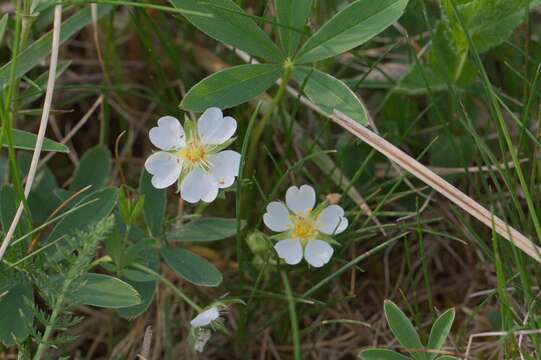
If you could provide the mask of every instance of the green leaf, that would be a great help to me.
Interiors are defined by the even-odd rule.
[[[105,186],[108,182],[111,170],[112,161],[110,152],[105,146],[97,146],[87,151],[82,158],[74,176],[74,179],[70,186],[70,190],[77,191],[91,184],[93,190],[98,190]]]
[[[347,115],[363,125],[367,125],[368,121],[364,107],[355,94],[350,88],[341,81],[329,75],[318,70],[303,66],[294,68],[293,76],[300,85],[304,85],[304,93],[322,110],[328,115],[332,115],[335,109]]]
[[[253,98],[262,93],[275,83],[282,73],[282,69],[279,65],[259,64],[250,64],[231,67],[215,73],[207,77],[191,88],[182,101],[180,107],[189,111],[202,112],[211,106],[215,106],[223,109],[235,106],[245,102]]]
[[[457,5],[458,11],[472,39],[477,51],[481,53],[506,41],[510,36],[515,28],[523,22],[525,18],[525,10],[526,0],[471,0],[461,4]],[[456,46],[467,49],[467,41],[453,10],[450,0],[442,0],[442,7],[449,21],[449,26],[453,35]],[[534,0],[529,2],[530,10],[541,4],[541,0]]]
[[[24,92],[19,95],[17,99],[19,108],[23,108],[29,105],[34,101],[38,99],[46,90],[46,85],[48,80],[49,70],[43,72],[38,76],[32,80],[34,84],[32,85],[37,85],[38,89],[36,86],[29,86]],[[60,77],[68,68],[71,64],[71,61],[59,61],[57,68],[56,75],[56,79],[60,78]]]
[[[16,149],[29,150],[34,150],[36,142],[37,135],[23,130],[12,129],[13,144]],[[49,139],[45,137],[42,148],[42,151],[47,152],[54,152],[69,153],[69,149],[64,145]],[[4,136],[2,143],[3,147],[7,147],[8,143],[7,136]],[[2,129],[0,126],[0,132]]]
[[[369,0],[357,0],[352,3],[339,12],[326,23],[313,35],[309,38],[299,52],[298,56],[297,63],[305,63],[319,61],[339,54],[361,45],[380,33],[399,19],[408,3],[408,0],[381,0],[377,1]]]
[[[409,360],[410,358],[391,350],[381,349],[367,349],[363,350],[359,353],[359,357],[363,360]]]
[[[293,55],[301,39],[304,26],[311,10],[313,0],[275,0],[277,23],[288,27],[278,27],[278,31],[283,49],[286,51],[287,56]],[[298,31],[292,30],[297,29]]]
[[[41,63],[44,58],[49,55],[52,49],[51,45],[52,41],[52,31],[44,35],[26,48],[20,53],[17,59],[15,74],[16,79],[20,78],[30,70]],[[60,44],[63,43],[87,25],[92,22],[91,10],[89,6],[78,12],[62,23],[60,35]],[[11,61],[0,68],[0,90],[10,81]],[[112,10],[112,6],[106,6],[98,5],[97,17],[100,18],[107,14]]]
[[[33,301],[33,293],[31,284],[25,279],[21,278],[14,284],[10,287],[5,285],[10,281],[6,279],[2,279],[2,285],[0,285],[0,340],[4,345],[8,347],[15,344],[13,336],[20,342],[24,341],[29,334],[33,316],[33,311],[32,307]]]
[[[411,95],[423,95],[428,93],[429,91],[434,92],[446,91],[448,88],[447,84],[443,78],[437,73],[436,73],[430,68],[426,66],[420,66],[414,65],[399,81],[398,85],[394,89],[395,92]]]
[[[132,319],[137,317],[144,313],[149,307],[154,297],[155,292],[156,288],[156,281],[136,282],[128,280],[124,280],[129,284],[138,292],[141,298],[141,302],[140,304],[127,307],[123,307],[118,309],[119,314],[124,318],[128,319]]]
[[[283,55],[280,49],[276,46],[265,32],[239,7],[232,0],[214,0],[210,1],[182,0],[170,0],[173,6],[186,10],[208,14],[211,16],[204,16],[188,14],[183,14],[189,22],[209,36],[219,41],[245,51],[252,55],[273,62],[279,62],[283,59]]]
[[[440,350],[444,344],[451,329],[455,316],[455,310],[452,308],[446,311],[438,317],[438,318],[434,323],[431,330],[428,343],[428,350]],[[437,356],[436,352],[432,353],[428,352],[428,359],[431,360]]]
[[[83,230],[93,224],[98,222],[110,214],[116,204],[117,196],[117,190],[114,188],[106,188],[90,194],[82,198],[76,205],[80,205],[91,202],[91,203],[72,213],[62,218],[52,230],[48,237],[49,240],[54,240],[64,235],[71,235],[79,230]]]
[[[216,267],[205,259],[198,255],[190,251],[183,249],[167,248],[163,248],[161,252],[163,258],[168,265],[180,276],[187,281],[195,285],[212,287],[217,286],[222,282],[222,275]]]
[[[15,215],[18,203],[17,203],[15,191],[13,189],[10,185],[4,185],[0,191],[0,220],[4,233],[8,232],[9,227],[14,216]],[[18,230],[20,227],[20,223],[17,228]]]
[[[83,276],[84,285],[77,293],[77,297],[79,297],[84,304],[106,308],[121,308],[129,306],[137,305],[141,303],[141,299],[137,291],[129,284],[117,278],[108,275],[93,273],[89,273]]]
[[[444,356],[438,357],[437,360],[459,360],[459,358],[457,357],[445,355]]]
[[[417,360],[427,360],[427,353],[421,352],[411,351],[413,349],[419,349],[423,350],[423,346],[415,329],[410,321],[397,305],[389,300],[385,300],[384,307],[385,316],[388,324],[392,332],[402,346],[410,350],[409,353]]]
[[[167,233],[167,240],[172,241],[201,242],[209,242],[229,238],[236,234],[236,219],[218,218],[211,218],[200,218],[183,225],[179,228],[171,231]],[[241,228],[247,223],[243,220],[241,224]]]
[[[166,189],[156,189],[151,183],[151,175],[144,170],[143,170],[140,178],[139,189],[140,194],[145,196],[143,211],[145,223],[153,236],[157,236],[161,234],[165,217],[166,203]]]

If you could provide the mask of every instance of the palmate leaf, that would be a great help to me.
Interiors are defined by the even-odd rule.
[[[303,28],[309,15],[312,6],[313,0],[275,0],[276,14],[277,20],[280,25],[285,25],[282,27],[278,27],[278,31],[282,47],[285,51],[287,56],[293,55],[301,39]]]
[[[402,15],[409,0],[381,0],[377,1],[369,0],[357,0],[339,12],[326,23],[313,35],[309,38],[300,50],[297,56],[296,63],[305,63],[319,61],[342,53],[363,44],[384,30],[396,21]]]
[[[52,41],[52,32],[49,32],[24,49],[18,56],[15,73],[16,78],[20,78],[30,70],[42,62],[45,57],[50,54],[52,49],[51,45]],[[89,6],[76,13],[68,19],[64,21],[61,26],[60,41],[60,45],[66,41],[92,21],[91,10]],[[0,67],[0,90],[9,82],[11,67],[11,61]],[[107,14],[112,10],[111,6],[98,5],[97,17],[100,18]]]
[[[14,148],[18,149],[27,150],[34,150],[37,138],[37,135],[23,130],[11,129],[12,136]],[[55,152],[68,153],[69,149],[63,144],[54,141],[47,138],[45,138],[42,147],[42,151],[47,152]],[[6,135],[4,135],[2,143],[3,148],[8,146],[8,140]],[[0,132],[2,129],[0,126]]]
[[[232,0],[211,0],[207,1],[193,0],[170,0],[173,6],[186,10],[208,14],[211,16],[204,16],[189,14],[183,14],[189,22],[212,38],[247,52],[252,55],[256,56],[271,62],[280,62],[284,57],[282,51],[275,45],[267,34],[239,7]]]
[[[231,67],[213,74],[207,77],[191,88],[183,99],[180,107],[189,111],[202,112],[213,105],[222,109],[235,106],[247,101],[262,93],[275,83],[282,73],[282,67],[278,65],[266,64],[250,64]]]
[[[337,109],[363,125],[367,125],[368,121],[364,107],[352,90],[341,81],[329,75],[318,70],[303,66],[294,67],[293,76],[300,86],[304,85],[303,91],[318,107],[330,116]]]

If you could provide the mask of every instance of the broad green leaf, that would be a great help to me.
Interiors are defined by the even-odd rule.
[[[195,285],[202,286],[218,286],[222,281],[222,276],[218,269],[211,263],[202,257],[190,251],[184,249],[170,248],[163,248],[161,252],[163,258],[168,265],[172,269],[180,276],[187,281]]]
[[[359,354],[360,359],[365,360],[409,360],[410,358],[406,356],[400,354],[394,351],[385,349],[365,349],[367,350],[362,350]]]
[[[341,81],[331,76],[316,69],[312,69],[304,66],[294,68],[293,76],[300,85],[304,85],[304,93],[322,110],[328,115],[332,115],[335,109],[347,115],[363,125],[367,125],[368,121],[364,107],[355,94],[350,88]]]
[[[352,3],[339,12],[326,23],[313,35],[309,38],[299,52],[296,63],[305,63],[319,61],[339,54],[361,45],[380,33],[399,19],[408,3],[408,0],[381,0],[377,1],[369,0],[357,0]]]
[[[141,299],[137,291],[129,284],[117,278],[105,274],[89,273],[83,276],[84,286],[77,291],[77,296],[85,304],[99,307],[116,309],[141,304]]]
[[[8,284],[10,280],[2,279],[0,286],[0,342],[6,346],[13,346],[15,343],[13,337],[19,342],[24,341],[30,332],[29,326],[32,323],[33,313],[32,305],[34,301],[32,287],[29,282],[21,277],[16,283]]]
[[[113,188],[106,188],[85,196],[80,201],[76,203],[76,205],[89,204],[62,218],[53,229],[47,238],[50,240],[54,240],[64,235],[71,235],[80,230],[83,231],[91,225],[98,222],[110,214],[116,204],[117,196],[117,189]]]
[[[165,216],[166,204],[166,189],[156,189],[151,183],[151,175],[144,170],[143,170],[140,178],[139,189],[140,194],[145,196],[143,212],[146,225],[153,236],[157,236],[161,234]]]
[[[45,57],[50,54],[52,49],[51,45],[52,41],[52,31],[40,38],[23,50],[18,56],[15,74],[16,78],[20,78],[30,70],[42,62]],[[61,26],[60,40],[60,44],[63,43],[83,28],[92,22],[92,19],[90,6],[88,6],[76,13],[68,19],[64,21]],[[0,67],[0,90],[9,82],[11,61]],[[98,5],[97,17],[100,18],[107,14],[112,10],[111,6]]]
[[[208,14],[211,16],[204,16],[188,14],[183,14],[193,25],[209,36],[219,41],[245,51],[254,56],[273,62],[279,62],[283,59],[283,55],[280,49],[274,44],[270,38],[246,13],[231,0],[217,0],[207,1],[185,0],[169,0],[174,6],[186,10]]]
[[[236,234],[236,219],[218,218],[199,218],[181,226],[180,228],[173,230],[167,233],[167,240],[172,241],[201,242],[209,242],[229,238]],[[241,221],[241,227],[244,227],[245,221]]]
[[[29,150],[34,150],[36,142],[37,135],[23,130],[12,129],[13,144],[16,149]],[[47,152],[55,152],[68,153],[69,149],[64,145],[49,139],[45,137],[42,148],[42,151]],[[7,137],[8,136],[4,135],[2,143],[3,147],[8,147],[8,142]],[[2,129],[0,126],[0,132]]]
[[[86,152],[82,158],[74,176],[74,179],[70,186],[70,190],[77,191],[91,184],[93,190],[97,190],[105,186],[109,180],[112,162],[110,150],[103,146],[98,146],[86,151]]]
[[[455,316],[455,310],[452,308],[446,311],[438,317],[438,318],[434,323],[431,330],[430,334],[427,348],[430,350],[440,350],[444,344],[451,329]],[[436,352],[432,353],[428,352],[428,359],[431,360],[437,356]]]
[[[411,350],[418,349],[423,350],[423,346],[415,329],[410,321],[407,317],[396,304],[389,300],[385,300],[384,307],[385,316],[388,324],[392,332],[401,345],[409,350],[410,354],[417,360],[427,360],[427,354],[421,351],[417,352]]]
[[[304,26],[311,10],[313,0],[275,0],[277,22],[285,27],[278,27],[278,31],[282,46],[288,56],[292,56],[297,48],[302,36]]]
[[[252,99],[266,90],[275,83],[282,73],[282,69],[279,65],[259,64],[249,64],[231,67],[213,74],[207,77],[191,88],[183,99],[180,107],[189,111],[202,112],[208,108],[214,106],[224,109],[238,105]]]

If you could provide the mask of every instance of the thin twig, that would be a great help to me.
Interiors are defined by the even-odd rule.
[[[25,198],[28,198],[35,176],[38,167],[38,163],[44,140],[47,127],[54,89],[56,76],[56,70],[57,66],[60,34],[60,30],[62,19],[62,4],[55,5],[52,44],[52,48],[47,86],[46,91],[42,115],[40,122],[40,126],[37,137],[34,151],[25,186],[24,193]],[[23,208],[23,202],[21,202],[0,248],[0,260],[2,259],[8,247],[22,214]]]

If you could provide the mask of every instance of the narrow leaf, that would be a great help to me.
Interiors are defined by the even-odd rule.
[[[181,277],[194,285],[203,286],[218,286],[222,281],[222,275],[215,266],[200,256],[190,251],[184,249],[168,248],[163,248],[161,254],[167,264]]]
[[[70,190],[79,190],[91,184],[93,190],[97,190],[105,186],[109,179],[112,161],[110,152],[105,146],[97,146],[87,151],[82,158],[76,171],[74,177],[74,179],[70,186]]]
[[[189,111],[202,112],[208,108],[214,106],[224,109],[238,105],[252,99],[266,90],[275,83],[282,73],[282,69],[279,65],[259,64],[250,64],[231,67],[213,74],[207,77],[191,88],[184,98],[179,107]]]
[[[167,240],[172,241],[201,242],[209,242],[229,238],[236,234],[236,219],[216,218],[200,218],[183,225],[178,229],[170,231],[167,235]],[[241,227],[244,227],[245,221],[241,221]]]
[[[8,14],[6,13],[0,19],[0,45],[2,45],[3,40],[7,24],[8,20]]]
[[[272,62],[279,62],[283,59],[283,55],[280,49],[275,45],[267,34],[239,7],[232,0],[214,0],[210,1],[182,0],[170,0],[173,6],[190,11],[194,11],[207,14],[211,16],[204,16],[189,14],[183,14],[190,23],[209,36],[219,41],[248,52],[250,54]]]
[[[422,352],[410,351],[413,349],[418,349],[423,350],[423,346],[415,329],[410,321],[407,317],[396,304],[389,300],[385,300],[384,307],[385,316],[388,324],[392,332],[403,347],[409,350],[410,354],[417,360],[427,360],[426,353]]]
[[[341,81],[329,75],[318,70],[309,68],[304,66],[295,67],[293,74],[294,78],[301,86],[304,84],[304,92],[326,115],[331,116],[335,109],[347,115],[363,125],[367,125],[368,121],[364,107],[355,94],[350,88]]]
[[[17,59],[15,74],[16,78],[20,78],[30,70],[42,62],[45,57],[50,54],[52,49],[51,45],[52,41],[52,31],[39,38],[20,53]],[[91,10],[89,5],[82,10],[78,12],[62,23],[60,37],[60,45],[66,41],[92,21]],[[11,61],[0,67],[0,90],[9,82]],[[107,14],[112,10],[112,6],[103,6],[98,6],[97,16],[100,18]]]
[[[29,150],[34,150],[36,142],[37,135],[23,130],[12,129],[13,144],[16,149]],[[43,144],[42,151],[47,152],[55,152],[68,153],[69,149],[64,145],[49,139],[45,137]],[[2,143],[3,147],[8,147],[8,141],[5,135]],[[0,132],[2,129],[0,126]]]
[[[431,330],[428,343],[428,350],[440,350],[442,346],[443,346],[450,331],[455,317],[455,310],[452,308],[446,311],[438,317],[438,318],[434,323]],[[431,353],[429,351],[428,356],[429,360],[433,359],[437,356],[437,352]]]
[[[89,305],[106,308],[119,308],[136,305],[141,303],[141,299],[137,291],[129,284],[117,278],[104,274],[88,273],[83,277],[84,281],[84,285],[77,293],[77,297],[81,298],[83,303]]]
[[[292,56],[297,48],[302,36],[304,26],[309,15],[312,6],[313,0],[275,0],[276,14],[278,23],[285,26],[283,27],[278,27],[278,31],[282,46],[288,56]]]
[[[359,357],[363,360],[409,360],[410,358],[406,356],[400,354],[394,351],[385,349],[367,349],[363,350],[359,353]]]
[[[369,0],[357,0],[339,12],[326,23],[312,36],[307,41],[299,52],[297,63],[304,63],[313,62],[331,57],[339,54],[361,45],[380,33],[395,22],[402,15],[409,0],[381,0],[377,1]]]

